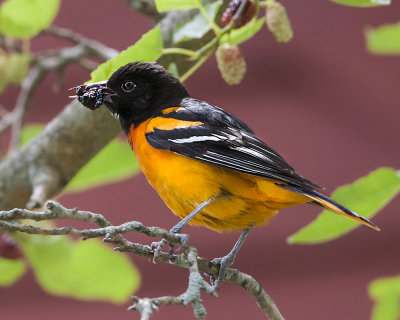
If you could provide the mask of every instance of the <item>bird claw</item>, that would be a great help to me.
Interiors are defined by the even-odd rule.
[[[151,248],[154,252],[153,259],[153,263],[156,263],[156,260],[161,250],[168,242],[169,241],[165,239],[160,240],[160,241],[151,243]],[[175,251],[178,251],[182,249],[188,242],[189,236],[186,234],[182,234],[176,233],[175,235],[179,238],[181,243],[177,250]],[[174,245],[170,243],[169,246],[168,254],[169,262],[170,263],[172,264],[175,257],[174,254]],[[172,228],[169,232],[174,232]]]
[[[152,242],[151,244],[151,248],[154,252],[153,257],[153,263],[155,264],[158,256],[161,251],[161,250],[165,245],[167,242],[167,240],[165,239],[163,239],[157,242]]]
[[[219,274],[217,278],[216,279],[213,275],[209,276],[211,286],[212,286],[214,290],[217,290],[223,282],[227,273],[227,271],[230,265],[232,265],[233,261],[233,260],[231,256],[227,255],[227,256],[219,258],[214,258],[211,262],[215,264],[220,264]]]
[[[176,233],[175,236],[178,236],[176,237],[180,238],[180,243],[181,243],[177,250],[179,251],[180,250],[188,243],[189,238],[188,234],[186,234]],[[171,232],[173,232],[172,230]]]
[[[222,282],[219,282],[217,278],[213,275],[207,274],[209,273],[204,273],[204,276],[209,278],[210,286],[211,284],[211,289],[212,291],[216,291],[220,289],[220,284],[221,286]]]
[[[215,264],[222,264],[225,257],[222,257],[218,258],[214,258],[211,262]]]
[[[180,226],[177,225],[173,227],[169,230],[171,233],[177,234],[180,234],[182,228]]]

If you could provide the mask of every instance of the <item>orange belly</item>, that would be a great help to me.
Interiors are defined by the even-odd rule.
[[[216,199],[192,219],[190,224],[201,225],[219,232],[236,230],[247,228],[251,225],[259,225],[265,223],[276,214],[279,209],[307,202],[309,199],[302,195],[280,188],[272,181],[262,178],[211,165],[173,153],[169,151],[156,149],[147,143],[145,136],[145,132],[148,120],[134,130],[130,130],[129,139],[142,170],[150,184],[154,187],[169,208],[181,218],[185,217],[203,202],[211,198]]]

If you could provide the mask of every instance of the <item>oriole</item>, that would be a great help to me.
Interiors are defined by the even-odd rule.
[[[258,138],[246,124],[227,112],[206,102],[192,98],[181,83],[161,66],[155,63],[136,62],[127,64],[116,71],[108,81],[76,87],[78,99],[87,107],[95,109],[103,104],[115,115],[119,117],[123,129],[127,134],[133,150],[147,179],[170,209],[181,218],[189,217],[189,224],[200,225],[219,232],[239,230],[244,230],[238,242],[228,256],[217,260],[222,266],[217,285],[223,280],[224,273],[223,269],[231,264],[238,250],[252,227],[267,223],[281,209],[305,203],[317,205],[356,221],[374,229],[379,230],[374,224],[356,213],[316,191],[320,187],[297,173],[279,154]],[[179,232],[182,225],[172,230]]]

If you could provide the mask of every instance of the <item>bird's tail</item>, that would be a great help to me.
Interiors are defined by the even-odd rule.
[[[324,208],[330,211],[343,216],[350,219],[367,226],[380,232],[380,228],[367,219],[326,196],[314,190],[304,189],[300,187],[287,185],[279,184],[279,186],[285,189],[293,191],[302,194],[311,199],[310,203]]]

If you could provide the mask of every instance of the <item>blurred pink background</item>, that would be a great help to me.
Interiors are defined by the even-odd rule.
[[[329,1],[309,0],[305,1],[284,1],[294,29],[294,40],[288,44],[277,44],[265,27],[255,38],[240,46],[247,61],[247,75],[240,86],[229,87],[222,80],[213,57],[186,82],[187,88],[193,96],[224,108],[248,123],[260,137],[285,157],[298,172],[325,187],[328,194],[336,187],[354,180],[381,166],[399,167],[400,152],[399,139],[400,57],[372,56],[366,52],[363,33],[365,27],[398,22],[400,3],[380,8],[359,9],[337,5]],[[320,210],[308,205],[283,210],[269,226],[258,228],[252,233],[239,254],[234,266],[258,279],[287,319],[369,319],[372,303],[367,294],[367,285],[374,278],[400,274],[400,256],[397,250],[400,199],[396,199],[373,220],[383,231],[377,232],[363,227],[333,242],[312,246],[287,246],[286,238],[313,219]],[[145,224],[169,228],[179,220],[171,213],[140,174],[125,182],[95,189],[83,193],[64,196],[59,199],[65,207],[77,207],[104,214],[115,224],[137,219]],[[55,23],[121,50],[135,42],[142,34],[151,28],[151,21],[129,9],[122,1],[70,0],[64,2]],[[10,288],[0,288],[0,295],[2,319],[53,318],[60,320],[77,318],[110,319],[140,319],[139,313],[128,313],[125,306],[48,296],[36,284],[30,272],[23,279]],[[142,285],[136,295],[151,297],[181,293],[186,289],[187,272],[169,265],[152,263],[140,257],[131,257],[142,273]],[[53,75],[48,76],[37,92],[28,117],[28,122],[48,122],[69,102],[67,89],[88,80],[88,73],[76,66],[69,66],[66,71],[64,91],[59,94],[50,92]],[[243,290],[227,283],[222,286],[218,300],[203,294],[208,319],[264,319],[263,315],[249,295]],[[212,258],[226,255],[236,240],[237,234],[220,234],[201,228],[188,227],[185,231],[190,234],[191,243],[198,247],[201,256]],[[192,308],[161,307],[153,319],[193,319]],[[43,36],[33,41],[32,48],[36,50],[66,44]],[[11,87],[2,98],[2,105],[13,108],[18,90]],[[133,235],[129,239],[150,243],[150,239]]]

